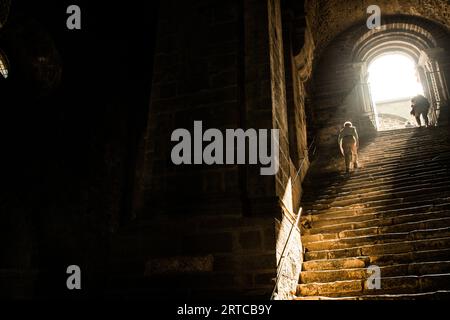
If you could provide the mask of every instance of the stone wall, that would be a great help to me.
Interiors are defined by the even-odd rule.
[[[277,239],[276,245],[277,259],[277,264],[278,268],[277,273],[279,279],[277,284],[276,291],[275,300],[288,300],[294,297],[298,283],[303,261],[303,250],[301,242],[301,233],[299,228],[296,224],[299,220],[288,211],[283,209],[283,215],[281,219],[276,221]]]
[[[154,72],[148,129],[141,146],[141,166],[137,171],[137,194],[135,198],[135,210],[143,217],[158,213],[172,211],[175,215],[182,209],[191,213],[207,212],[213,206],[219,211],[219,202],[228,203],[222,199],[239,199],[242,192],[240,185],[240,174],[238,166],[174,165],[171,160],[171,149],[176,143],[171,141],[171,134],[175,129],[184,128],[190,131],[193,137],[194,120],[203,121],[203,130],[210,128],[226,129],[240,127],[241,121],[240,89],[238,85],[242,77],[239,65],[240,40],[240,9],[238,1],[219,1],[212,5],[206,1],[164,1],[161,5],[154,65]],[[171,201],[176,193],[177,201]],[[233,210],[241,210],[238,204]]]
[[[299,228],[295,226],[295,219],[288,210],[282,209],[281,218],[264,217],[260,218],[223,216],[185,217],[174,222],[166,219],[155,220],[137,224],[124,229],[112,239],[113,250],[110,261],[110,275],[108,283],[108,292],[111,296],[133,294],[141,290],[157,298],[163,298],[175,293],[180,297],[194,296],[214,299],[250,297],[254,298],[269,299],[274,289],[276,277],[279,276],[275,299],[289,299],[293,297],[299,278],[303,257]],[[145,289],[146,283],[152,284]]]
[[[141,223],[132,228],[125,230],[113,240],[114,253],[111,262],[113,268],[109,285],[110,295],[128,290],[133,293],[140,289],[137,284],[134,288],[133,283],[151,284],[146,290],[147,294],[155,294],[157,298],[165,298],[176,293],[180,297],[201,296],[209,299],[255,297],[269,299],[275,283],[276,271],[276,230],[273,218],[248,218],[216,215],[200,217],[187,217],[178,219],[175,223],[166,219],[154,220],[146,224]]]
[[[268,0],[269,24],[268,28],[269,32],[270,54],[271,80],[271,97],[272,101],[271,105],[273,114],[273,128],[279,129],[279,170],[276,176],[276,195],[281,198],[285,206],[292,212],[293,209],[291,170],[291,162],[290,155],[286,97],[286,85],[283,40],[282,31],[280,2],[275,0]]]
[[[302,25],[302,21],[298,21],[301,17],[294,18],[300,13],[296,11],[295,6],[289,6],[289,3],[283,2],[282,11],[283,44],[285,73],[286,95],[287,128],[289,147],[289,155],[292,201],[292,212],[298,212],[302,191],[301,183],[309,167],[309,159],[308,148],[311,141],[308,141],[307,134],[307,122],[305,110],[306,91],[300,73],[297,69],[294,54],[303,39],[296,39],[299,35],[299,27],[303,32],[307,25]]]
[[[196,294],[218,291],[217,295],[238,291],[245,296],[258,296],[269,298],[274,287],[280,248],[290,229],[285,216],[295,217],[301,195],[301,182],[310,164],[305,160],[299,173],[300,164],[306,156],[306,125],[302,92],[303,88],[296,73],[290,41],[284,46],[282,11],[279,0],[261,1],[254,0],[209,2],[192,0],[182,4],[176,12],[171,10],[171,0],[161,5],[155,60],[155,65],[147,133],[140,145],[141,154],[136,176],[134,203],[135,221],[129,230],[125,229],[113,241],[121,249],[121,243],[139,248],[131,262],[120,249],[112,255],[114,263],[128,269],[136,278],[145,277],[156,283],[167,276],[172,279],[182,279],[177,289],[188,295],[189,288]],[[176,166],[171,163],[171,133],[178,128],[185,128],[192,132],[194,120],[201,120],[204,128],[231,129],[235,128],[280,129],[280,167],[276,176],[261,176],[259,165],[186,165]],[[294,267],[293,263],[301,261],[300,239],[295,230],[286,268],[281,275],[283,280],[278,288],[280,296],[288,297],[298,279],[300,265]],[[157,269],[173,270],[172,274],[166,275],[155,273]],[[293,118],[288,122],[287,87],[289,85],[289,113]],[[120,276],[119,272],[110,279],[114,284]],[[285,67],[290,70],[287,83]],[[165,239],[170,234],[170,242]]]

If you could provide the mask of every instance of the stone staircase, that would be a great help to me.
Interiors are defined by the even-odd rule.
[[[382,132],[361,142],[360,155],[360,168],[348,175],[344,173],[343,165],[337,170],[325,173],[318,160],[313,165],[305,183],[305,193],[302,200],[304,211],[302,219],[302,239],[304,250],[304,261],[296,295],[298,300],[335,299],[356,300],[385,299],[450,299],[450,140],[448,127],[418,128]],[[377,266],[381,272],[380,289],[370,289],[368,278],[372,274],[368,266]]]

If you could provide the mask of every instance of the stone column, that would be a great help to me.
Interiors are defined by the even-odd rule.
[[[250,128],[265,129],[279,129],[279,172],[274,176],[261,176],[260,166],[248,167],[247,172],[247,191],[251,213],[253,215],[273,215],[274,210],[278,209],[278,202],[284,197],[289,184],[290,169],[289,162],[289,147],[286,100],[285,74],[280,5],[278,0],[259,1],[249,0],[245,2],[245,96],[246,126]]]
[[[378,122],[376,110],[371,98],[367,81],[367,67],[365,62],[358,62],[351,65],[354,70],[354,78],[355,84],[353,89],[350,93],[350,102],[349,109],[350,113],[358,114],[352,117],[357,119],[357,123],[356,125],[361,136],[370,134],[377,130]]]
[[[439,125],[448,124],[450,115],[449,108],[449,93],[450,73],[450,59],[445,49],[441,48],[432,48],[424,51],[424,52],[432,62],[436,62],[440,71],[434,74],[436,79],[439,93],[440,103],[438,118],[437,120]],[[429,88],[429,89],[431,93],[431,88]]]

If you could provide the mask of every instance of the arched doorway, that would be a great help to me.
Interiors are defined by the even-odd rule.
[[[378,130],[382,131],[415,127],[415,120],[410,113],[411,98],[419,94],[424,95],[424,90],[418,72],[417,64],[411,56],[403,53],[394,51],[382,54],[374,58],[368,65],[368,84],[374,107],[376,111],[378,123]]]

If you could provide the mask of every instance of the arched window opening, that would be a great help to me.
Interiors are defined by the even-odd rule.
[[[371,95],[377,115],[380,131],[385,130],[401,129],[415,126],[416,124],[413,118],[410,114],[411,108],[411,98],[419,94],[424,95],[424,91],[418,71],[416,63],[410,56],[402,53],[393,52],[380,55],[372,60],[368,67],[368,81]]]

